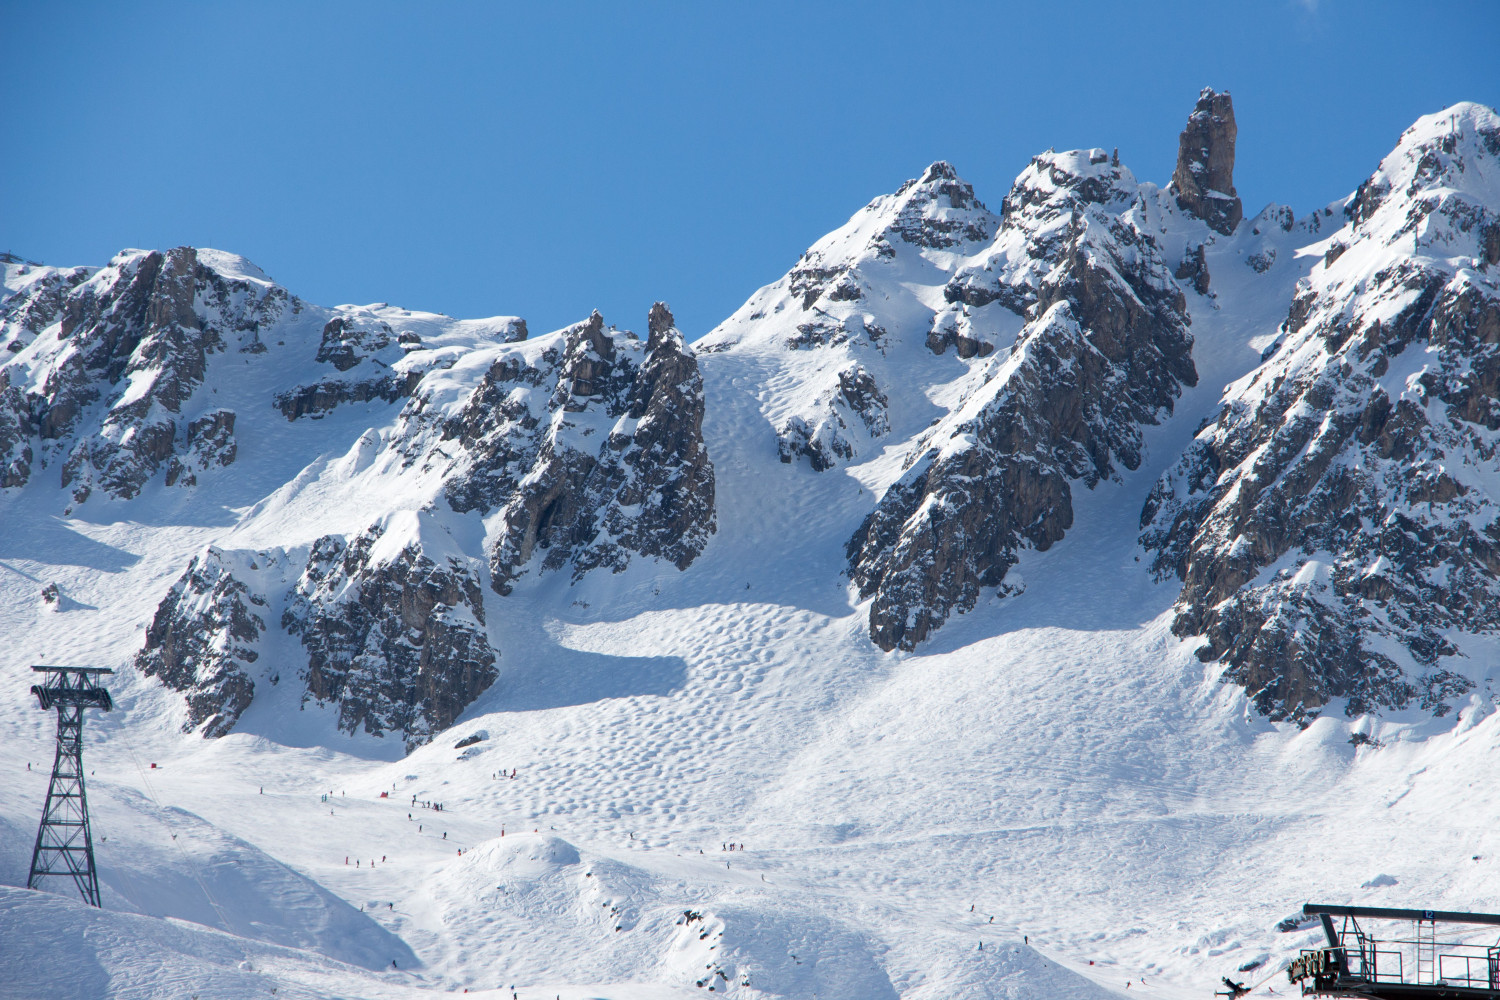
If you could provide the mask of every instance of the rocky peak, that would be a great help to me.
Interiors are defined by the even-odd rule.
[[[216,407],[212,420],[194,412],[192,401],[203,382],[210,356],[233,348],[250,355],[266,351],[258,331],[301,309],[301,304],[243,259],[216,251],[179,247],[166,251],[124,251],[101,270],[73,269],[32,276],[7,274],[6,285],[17,289],[0,305],[0,329],[8,329],[14,346],[29,332],[35,338],[3,362],[12,392],[1,393],[0,442],[9,485],[23,485],[32,467],[63,459],[62,484],[71,488],[74,502],[84,502],[95,488],[128,500],[165,465],[173,483],[194,484],[195,473],[233,461],[233,414]],[[19,444],[11,440],[18,426],[27,426],[36,438]]]
[[[655,302],[648,313],[648,335],[647,348],[648,352],[657,350],[662,343],[662,338],[675,329],[675,319],[666,304],[662,302]]]
[[[1403,133],[1396,147],[1381,162],[1376,171],[1364,181],[1345,205],[1345,216],[1356,225],[1367,223],[1383,208],[1388,208],[1397,234],[1414,233],[1441,203],[1456,195],[1471,203],[1468,214],[1487,208],[1493,217],[1495,201],[1500,195],[1500,118],[1493,109],[1469,101],[1421,118]],[[1454,219],[1464,234],[1474,229],[1474,220]],[[1481,230],[1481,241],[1490,238],[1488,232]],[[1442,235],[1423,232],[1422,237]]]
[[[919,178],[905,182],[882,208],[894,216],[876,238],[876,246],[886,245],[890,239],[898,239],[913,246],[937,250],[955,249],[967,243],[981,242],[990,238],[994,230],[994,219],[976,196],[971,185],[960,178],[954,168],[946,161],[937,161],[929,166]],[[880,205],[886,199],[877,199],[872,205]]]
[[[704,397],[696,357],[678,332],[664,303],[652,308],[650,340],[644,347],[633,335],[605,330],[598,314],[570,332],[550,418],[537,424],[545,430],[538,442],[520,438],[521,451],[503,450],[507,469],[524,456],[530,463],[503,509],[491,554],[492,587],[504,595],[535,555],[541,554],[541,570],[558,570],[570,564],[574,580],[597,567],[623,570],[634,553],[664,559],[684,570],[701,551],[715,527],[713,470],[702,436]]]
[[[1139,201],[1141,191],[1132,173],[1102,149],[1044,153],[1034,157],[1017,178],[1003,202],[1000,226],[990,246],[957,268],[942,291],[948,306],[935,315],[925,343],[939,355],[952,345],[960,358],[985,357],[1000,346],[1000,330],[1015,330],[1012,324],[996,316],[992,305],[1020,318],[1031,318],[1044,277],[1075,241],[1091,211],[1103,220],[1121,214]]]
[[[970,184],[961,178],[954,167],[946,161],[936,161],[925,169],[918,178],[906,180],[896,193],[895,198],[909,197],[910,201],[926,204],[933,203],[955,209],[983,208]]]
[[[1174,629],[1182,636],[1204,636],[1200,658],[1223,663],[1225,679],[1243,686],[1261,712],[1305,724],[1337,697],[1350,715],[1417,705],[1440,714],[1472,683],[1460,674],[1464,635],[1500,628],[1500,497],[1491,477],[1500,422],[1500,274],[1480,263],[1500,198],[1500,120],[1486,107],[1462,105],[1419,121],[1347,204],[1348,224],[1327,239],[1327,252],[1299,285],[1276,347],[1262,366],[1229,388],[1217,419],[1205,426],[1178,465],[1159,481],[1142,513],[1143,544],[1156,551],[1155,570],[1183,580]]]
[[[1035,156],[1016,179],[1002,204],[1002,224],[1022,228],[1035,228],[1051,219],[1074,212],[1089,204],[1120,208],[1134,202],[1139,196],[1138,184],[1133,174],[1101,148],[1060,152],[1049,151]]]
[[[566,409],[581,411],[586,407],[589,397],[613,393],[617,396],[621,387],[612,378],[617,352],[613,339],[605,329],[602,316],[596,309],[588,320],[569,329],[567,334],[562,377],[558,384],[558,392],[567,398],[561,401]]]
[[[625,412],[608,434],[608,454],[595,478],[607,486],[601,520],[604,531],[579,557],[577,565],[582,571],[595,564],[622,568],[628,551],[665,560],[684,570],[697,558],[716,528],[714,471],[701,433],[704,410],[703,382],[697,362],[665,304],[657,301],[649,311],[647,352],[630,386]],[[607,468],[618,462],[618,472]]]
[[[1174,194],[1179,207],[1204,221],[1215,231],[1225,234],[1233,232],[1243,216],[1243,209],[1232,182],[1237,131],[1230,93],[1204,88],[1180,136],[1178,158],[1169,190]]]
[[[953,613],[973,609],[983,587],[1010,592],[1007,576],[1025,546],[1044,550],[1063,537],[1073,523],[1072,481],[1092,488],[1122,467],[1138,468],[1143,451],[1141,428],[1170,413],[1183,387],[1197,383],[1184,299],[1150,237],[1108,208],[1129,209],[1134,200],[1109,194],[1125,178],[1102,151],[1039,158],[1017,187],[1041,197],[1020,197],[1009,206],[991,274],[997,282],[1035,281],[1030,316],[1008,358],[993,360],[964,402],[918,441],[899,480],[891,485],[847,545],[851,576],[861,598],[870,598],[870,638],[884,649],[913,649]],[[1071,193],[1081,187],[1092,197],[1082,206]],[[1048,247],[1045,255],[1032,257],[1027,248]]]

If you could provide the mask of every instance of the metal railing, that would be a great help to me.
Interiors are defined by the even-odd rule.
[[[1410,940],[1394,939],[1381,941],[1351,932],[1340,946],[1305,950],[1301,953],[1303,966],[1308,972],[1343,973],[1338,977],[1387,984],[1447,986],[1491,990],[1500,989],[1500,945],[1473,944],[1462,942],[1440,942],[1424,934]],[[1406,968],[1414,968],[1415,976],[1409,980],[1406,976]],[[1407,965],[1412,956],[1416,962]]]

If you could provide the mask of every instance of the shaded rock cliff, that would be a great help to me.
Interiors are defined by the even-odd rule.
[[[399,735],[411,750],[454,722],[462,711],[494,682],[496,654],[486,637],[483,601],[477,569],[431,513],[407,511],[383,518],[352,539],[328,535],[315,542],[280,624],[300,640],[308,652],[307,696],[337,705],[340,730]]]

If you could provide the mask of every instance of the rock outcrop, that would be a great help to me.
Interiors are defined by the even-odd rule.
[[[307,696],[337,706],[340,730],[399,735],[410,750],[429,741],[433,734],[451,725],[468,705],[494,682],[496,654],[488,640],[478,571],[432,513],[407,511],[385,517],[352,539],[327,535],[315,543],[281,620],[282,626],[299,638],[308,652]]]
[[[30,477],[34,454],[32,442],[36,435],[36,428],[31,416],[29,403],[24,392],[10,382],[9,373],[0,370],[0,489],[25,485]]]
[[[188,714],[183,731],[200,728],[205,738],[226,735],[252,701],[255,687],[250,668],[260,656],[256,648],[265,631],[268,599],[249,583],[277,557],[268,553],[228,552],[209,546],[199,553],[160,603],[147,632],[142,650],[135,656],[135,669],[186,695]]]
[[[279,287],[223,271],[203,261],[195,248],[181,247],[165,252],[127,251],[96,273],[75,269],[31,282],[4,303],[9,327],[30,330],[45,322],[45,336],[32,341],[7,368],[10,389],[24,392],[24,408],[13,391],[0,401],[0,436],[35,435],[31,442],[11,443],[7,480],[21,486],[37,465],[62,458],[61,483],[80,504],[97,488],[122,500],[136,496],[146,481],[165,467],[173,470],[173,481],[193,481],[183,466],[203,469],[233,461],[232,419],[194,414],[193,400],[211,355],[230,350],[252,355],[266,351],[258,332],[302,306]],[[217,262],[232,259],[215,251],[204,251]],[[33,457],[22,464],[15,459],[29,447]]]
[[[419,394],[407,408],[412,426],[439,422],[440,438],[422,459],[427,466],[444,465],[445,494],[454,511],[498,512],[491,526],[489,552],[492,587],[504,595],[535,560],[538,571],[568,570],[575,581],[595,568],[625,569],[633,554],[662,559],[684,570],[702,550],[716,526],[713,467],[701,435],[705,397],[696,358],[660,302],[650,311],[647,340],[606,326],[598,313],[565,331],[496,352],[477,387],[440,417],[437,397]]]
[[[1132,177],[1100,150],[1038,156],[1012,189],[989,265],[995,282],[1026,289],[1031,317],[1008,356],[993,358],[965,402],[921,439],[900,479],[889,488],[847,546],[852,578],[870,605],[870,635],[883,649],[912,649],[955,612],[972,609],[982,588],[1006,589],[1006,576],[1023,545],[1045,550],[1072,526],[1071,482],[1093,486],[1113,474],[1116,464],[1135,469],[1141,461],[1141,427],[1170,412],[1183,386],[1196,383],[1183,296],[1132,208],[1140,196]]]
[[[891,379],[910,379],[909,366],[900,361],[910,344],[922,345],[932,308],[928,299],[911,293],[915,286],[942,282],[956,262],[988,245],[999,222],[949,164],[939,160],[892,194],[873,199],[841,228],[817,241],[782,279],[759,290],[737,313],[696,345],[701,353],[731,352],[769,356],[782,372],[777,401],[765,414],[783,462],[803,460],[820,472],[876,454],[891,431],[888,407]],[[965,359],[992,352],[996,336],[988,332],[970,338],[968,330],[946,341]]]
[[[715,528],[713,469],[701,436],[704,400],[698,365],[664,305],[659,303],[651,310],[646,348],[628,335],[606,331],[598,314],[567,332],[555,385],[530,467],[502,508],[490,552],[492,586],[503,595],[535,556],[544,571],[571,567],[574,580],[595,568],[625,569],[632,553],[663,559],[684,570],[702,550]]]
[[[785,418],[777,429],[778,453],[782,463],[791,463],[799,457],[806,457],[814,471],[824,471],[852,458],[856,451],[856,441],[864,437],[877,440],[889,431],[887,412],[888,401],[871,373],[855,361],[842,369],[831,372],[830,384],[822,389],[811,412],[816,422],[810,424],[808,416],[798,413]]]
[[[1492,474],[1500,449],[1500,273],[1484,256],[1485,234],[1496,222],[1494,195],[1500,188],[1500,119],[1486,107],[1462,105],[1418,122],[1346,205],[1347,226],[1328,239],[1329,251],[1299,288],[1268,362],[1229,389],[1223,408],[1154,491],[1142,514],[1143,543],[1155,552],[1155,569],[1183,580],[1174,629],[1181,635],[1205,637],[1199,656],[1225,664],[1225,678],[1244,687],[1258,708],[1273,718],[1306,722],[1337,697],[1350,715],[1416,704],[1438,713],[1470,684],[1452,668],[1461,634],[1500,627],[1500,499]]]
[[[383,305],[374,307],[345,307],[324,324],[314,362],[332,367],[337,373],[298,384],[275,395],[274,405],[290,422],[304,417],[320,419],[339,406],[354,403],[378,402],[391,403],[411,397],[426,372],[454,363],[449,353],[426,351],[421,335],[410,329],[397,329],[382,314],[405,313]],[[501,317],[487,321],[468,321],[452,325],[472,328],[489,343],[517,343],[527,339],[526,321],[515,317]]]
[[[1232,233],[1243,217],[1243,207],[1233,185],[1233,172],[1237,131],[1230,93],[1204,88],[1180,136],[1178,157],[1170,187],[1179,207],[1207,223],[1210,228],[1222,234]]]
[[[11,280],[6,283],[16,288],[0,297],[0,361],[25,349],[47,328],[59,320],[68,294],[92,275],[96,269],[83,267],[59,269],[17,261],[5,261],[18,265],[11,269]]]

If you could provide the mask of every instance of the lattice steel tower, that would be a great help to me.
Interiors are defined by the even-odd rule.
[[[44,683],[31,686],[43,710],[57,709],[56,755],[46,801],[36,841],[27,888],[37,889],[43,876],[71,876],[87,904],[101,906],[86,800],[82,752],[83,710],[91,706],[108,712],[113,705],[108,691],[99,684],[98,677],[114,673],[109,669],[51,666],[34,666],[32,670],[45,674]]]

